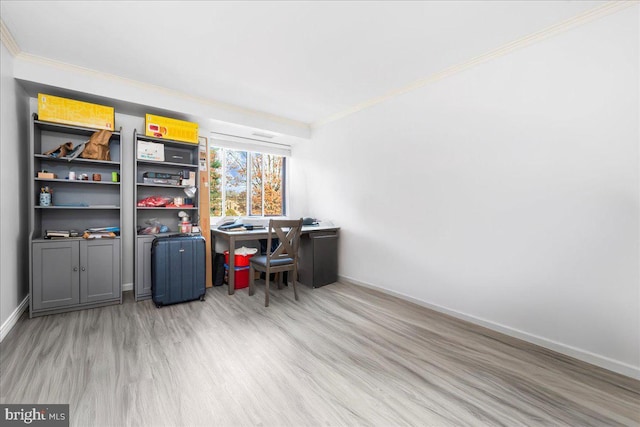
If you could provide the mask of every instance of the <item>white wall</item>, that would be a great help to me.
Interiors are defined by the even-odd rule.
[[[638,9],[637,5],[370,108],[316,130],[311,143],[294,147],[292,166],[293,214],[333,220],[342,227],[340,246],[340,275],[359,283],[371,285],[605,367],[640,379],[639,200],[639,74]]]
[[[0,65],[1,69],[0,92],[2,93],[0,107],[0,245],[0,326],[0,338],[4,338],[17,314],[17,310],[27,295],[28,291],[28,199],[24,196],[28,193],[27,182],[24,178],[28,169],[28,97],[13,78],[13,58],[4,45],[0,43]]]

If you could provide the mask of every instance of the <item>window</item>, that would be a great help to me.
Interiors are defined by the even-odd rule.
[[[282,156],[271,154],[236,150],[210,145],[210,213],[211,217],[232,216],[285,216],[285,202],[284,191],[286,158]]]

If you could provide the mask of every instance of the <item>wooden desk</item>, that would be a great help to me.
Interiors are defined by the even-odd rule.
[[[237,242],[244,241],[253,241],[263,239],[267,239],[269,230],[265,229],[246,231],[226,231],[215,228],[211,228],[211,233],[213,237],[222,239],[228,242],[230,255],[229,257],[228,288],[229,296],[235,293],[235,258],[233,255],[235,252]],[[330,226],[302,226],[301,235],[316,233],[338,233],[340,227]],[[215,239],[213,239],[212,245],[215,245]],[[214,246],[211,251],[216,251]]]

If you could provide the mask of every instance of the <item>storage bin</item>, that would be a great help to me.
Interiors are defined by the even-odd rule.
[[[170,118],[147,114],[145,116],[146,121],[145,126],[145,135],[160,138],[169,139],[177,141],[186,142],[194,144],[198,144],[198,124],[193,122],[189,122]]]
[[[40,93],[38,96],[38,120],[71,125],[88,127],[98,129],[105,129],[110,131],[114,131],[114,108],[112,107],[95,104],[53,96]]]
[[[235,273],[235,289],[240,289],[248,287],[249,283],[250,273],[250,266],[244,267],[234,267]],[[225,266],[225,275],[228,274],[229,266],[225,263],[224,268]],[[227,257],[227,255],[224,256]]]
[[[191,148],[176,147],[168,146],[168,145],[164,147],[164,161],[174,163],[186,164],[190,165],[195,164],[194,160],[194,152]]]
[[[236,254],[234,259],[235,267],[245,267],[249,266],[250,260],[250,259],[253,255],[254,254],[242,255]],[[229,251],[227,250],[228,251],[224,251],[225,261],[225,265],[229,265]]]

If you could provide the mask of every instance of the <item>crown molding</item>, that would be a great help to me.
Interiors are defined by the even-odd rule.
[[[146,90],[154,91],[166,95],[191,101],[210,106],[251,116],[258,117],[296,127],[305,129],[309,129],[309,124],[291,119],[268,113],[218,101],[185,93],[180,91],[149,83],[127,78],[112,74],[35,55],[23,52],[21,52],[15,56],[20,60],[43,66],[47,66],[74,73],[88,75],[95,78],[109,80]]]
[[[18,56],[21,51],[19,47],[14,38],[2,19],[0,17],[0,41],[14,57]]]
[[[589,10],[564,21],[528,35],[464,62],[450,67],[426,77],[415,81],[408,85],[385,94],[357,104],[311,124],[311,129],[317,129],[327,124],[344,118],[348,116],[396,97],[444,79],[494,59],[552,37],[576,27],[615,13],[640,3],[640,0],[619,0],[609,2]]]

